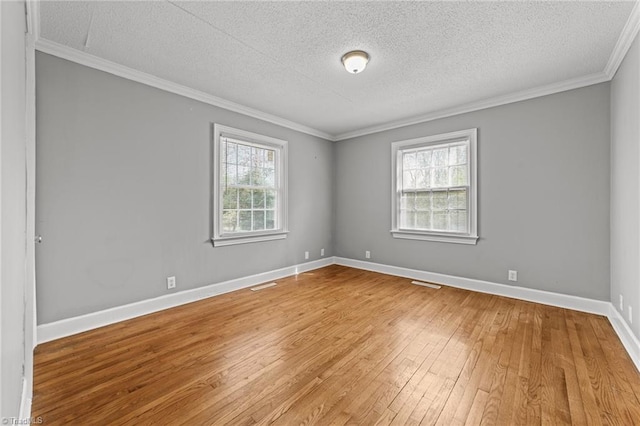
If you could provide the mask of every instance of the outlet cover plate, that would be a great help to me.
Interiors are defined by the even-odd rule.
[[[167,277],[167,289],[172,289],[176,287],[176,277],[174,276],[169,276],[171,277]]]

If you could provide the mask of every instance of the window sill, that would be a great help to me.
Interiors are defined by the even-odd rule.
[[[390,230],[394,238],[429,241],[451,243],[474,245],[476,244],[479,237],[478,236],[460,235],[440,233],[423,232],[406,230]]]
[[[260,242],[276,240],[282,239],[286,239],[288,231],[278,231],[280,232],[265,234],[257,234],[238,236],[240,235],[228,236],[224,237],[212,238],[211,241],[214,247],[220,247],[225,246]]]

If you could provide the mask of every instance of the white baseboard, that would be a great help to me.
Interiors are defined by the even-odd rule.
[[[38,343],[42,343],[79,333],[122,321],[192,302],[260,284],[333,264],[334,260],[331,256],[323,259],[283,268],[250,276],[213,284],[189,290],[182,291],[100,311],[37,326],[37,333]]]
[[[21,399],[19,415],[19,419],[23,420],[30,419],[31,415],[32,395],[30,382],[34,379],[30,377],[28,378],[23,378]]]
[[[596,314],[608,316],[610,302],[590,299],[545,291],[501,284],[485,281],[412,269],[338,257],[335,257],[335,263],[341,265],[424,281],[485,293],[523,300]]]
[[[608,315],[608,318],[611,324],[638,370],[640,372],[640,340],[635,335],[614,305],[610,303],[610,311]]]

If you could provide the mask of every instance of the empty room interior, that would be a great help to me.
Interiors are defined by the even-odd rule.
[[[640,8],[637,1],[397,2],[17,1],[0,1],[0,318],[0,416],[3,424],[379,425],[424,424],[457,425],[640,424]]]

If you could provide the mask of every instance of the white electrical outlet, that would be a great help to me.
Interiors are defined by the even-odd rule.
[[[632,324],[633,317],[632,312],[632,307],[630,306],[628,306],[628,315],[629,323]]]
[[[515,270],[509,270],[508,273],[508,280],[511,281],[517,281],[517,271]]]
[[[307,251],[306,250],[304,254],[305,258],[305,259],[309,259],[309,252]]]
[[[623,296],[621,293],[619,296],[619,308],[622,313],[624,312],[624,307]]]
[[[167,277],[167,287],[168,289],[172,289],[176,287],[176,277],[174,276],[169,276],[171,277]]]
[[[320,255],[323,256],[325,255],[325,250],[323,247],[320,251]]]
[[[371,259],[371,255],[370,251],[366,250],[368,251],[365,251],[365,258],[369,259],[370,257]]]

